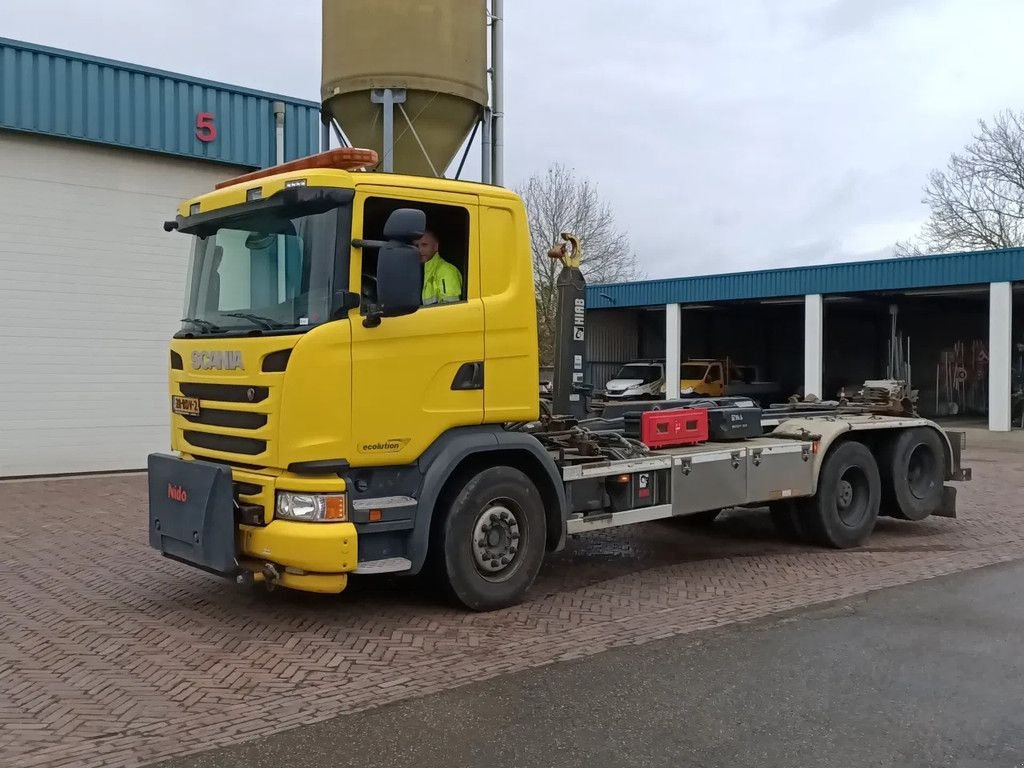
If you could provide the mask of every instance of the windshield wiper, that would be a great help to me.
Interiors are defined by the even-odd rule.
[[[254,324],[259,326],[266,330],[271,330],[289,327],[287,325],[263,316],[246,312],[221,312],[221,316],[235,317],[248,320]]]
[[[180,322],[187,322],[199,326],[204,331],[210,333],[223,332],[225,329],[207,320],[199,318],[183,318]]]

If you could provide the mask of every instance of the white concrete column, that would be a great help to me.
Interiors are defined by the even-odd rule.
[[[823,297],[819,294],[805,295],[805,322],[804,383],[804,396],[814,394],[820,399],[827,399],[822,391],[823,387]]]
[[[681,342],[681,308],[679,304],[672,303],[665,306],[666,326],[665,339],[666,399],[678,399],[680,390]]]
[[[989,376],[989,429],[995,431],[1009,431],[1011,427],[1011,401],[1012,335],[1012,307],[1013,301],[1012,284],[1008,282],[990,283],[989,334],[988,354]]]

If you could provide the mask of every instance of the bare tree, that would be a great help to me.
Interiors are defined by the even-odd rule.
[[[572,170],[555,163],[545,173],[532,176],[518,191],[527,207],[537,302],[541,365],[552,365],[556,305],[556,281],[562,265],[547,256],[549,248],[559,241],[561,232],[571,232],[580,238],[583,250],[582,272],[589,283],[618,282],[642,277],[627,235],[616,227],[610,206],[600,198],[597,187],[588,180],[577,178]]]
[[[1024,112],[1003,111],[990,122],[980,119],[978,131],[962,152],[952,154],[945,170],[931,171],[922,201],[930,208],[930,215],[918,240],[896,243],[896,255],[916,255],[926,252],[964,251],[1024,246]]]

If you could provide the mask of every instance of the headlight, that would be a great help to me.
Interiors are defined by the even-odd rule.
[[[275,518],[300,521],[327,522],[342,522],[347,520],[347,506],[345,494],[319,494],[295,493],[279,491],[277,495]]]
[[[692,394],[694,391],[693,387],[684,387],[686,388],[681,388],[680,393],[683,394]]]

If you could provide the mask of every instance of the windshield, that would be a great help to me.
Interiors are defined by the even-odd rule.
[[[336,208],[325,212],[295,216],[282,212],[264,211],[242,218],[234,218],[205,237],[196,235],[189,271],[183,330],[205,332],[303,329],[326,321],[330,316],[338,238],[340,211]]]
[[[681,380],[703,380],[708,368],[707,364],[685,364],[681,366],[680,377]]]
[[[639,379],[643,383],[650,383],[658,380],[661,376],[661,371],[660,367],[652,365],[634,365],[632,364],[623,366],[616,375],[616,379],[634,380]]]

